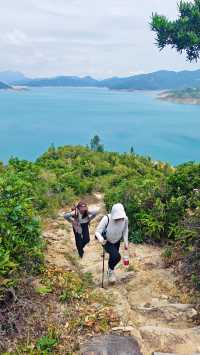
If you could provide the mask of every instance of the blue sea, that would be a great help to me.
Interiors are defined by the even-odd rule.
[[[148,92],[128,92],[112,91],[107,89],[89,88],[32,88],[26,91],[0,91],[0,160],[7,162],[12,155],[25,159],[34,160],[46,150],[52,143],[56,146],[76,144],[86,145],[95,134],[100,135],[106,150],[122,152],[128,152],[133,145],[135,153],[151,156],[153,159],[166,161],[174,165],[191,160],[200,161],[200,106],[176,104],[157,100],[156,93]]]

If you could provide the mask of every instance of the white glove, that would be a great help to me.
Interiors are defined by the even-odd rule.
[[[106,244],[107,242],[102,236],[100,233],[96,233],[96,237],[102,246]]]
[[[102,246],[104,246],[107,242],[103,237],[99,235],[99,239],[98,237],[100,243],[101,243]]]

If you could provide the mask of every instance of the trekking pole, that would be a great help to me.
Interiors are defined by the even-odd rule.
[[[105,264],[105,250],[103,245],[103,256],[102,254],[103,259],[102,272],[102,288],[104,288],[104,278]]]

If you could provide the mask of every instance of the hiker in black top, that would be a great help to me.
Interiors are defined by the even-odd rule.
[[[64,214],[64,218],[68,221],[72,223],[74,235],[75,235],[75,240],[77,249],[80,257],[82,258],[84,253],[84,247],[88,244],[90,240],[89,229],[89,225],[90,221],[96,217],[97,214],[97,210],[93,211],[88,210],[88,208],[87,204],[81,201],[78,204],[71,212],[68,212]]]

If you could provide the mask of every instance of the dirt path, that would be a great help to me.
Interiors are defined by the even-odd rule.
[[[148,355],[160,353],[175,353],[188,355],[194,353],[200,353],[200,327],[194,327],[193,320],[197,313],[193,304],[188,304],[187,297],[178,290],[175,285],[176,279],[171,269],[166,269],[163,264],[161,256],[162,250],[157,247],[145,245],[130,245],[130,257],[131,263],[128,271],[121,263],[116,272],[118,281],[114,286],[110,286],[106,281],[104,292],[112,298],[116,310],[120,317],[121,322],[120,326],[112,331],[131,335],[137,338],[143,354]],[[88,200],[89,206],[100,210],[99,218],[91,223],[91,242],[85,249],[85,254],[82,260],[77,257],[73,237],[70,226],[67,222],[63,222],[62,211],[61,211],[57,220],[54,224],[55,230],[49,229],[45,233],[49,243],[48,246],[47,261],[55,265],[69,268],[73,265],[76,270],[78,269],[82,272],[91,272],[97,288],[100,287],[101,282],[102,252],[102,247],[94,240],[94,232],[98,219],[104,214],[104,207],[101,195],[97,194]]]

